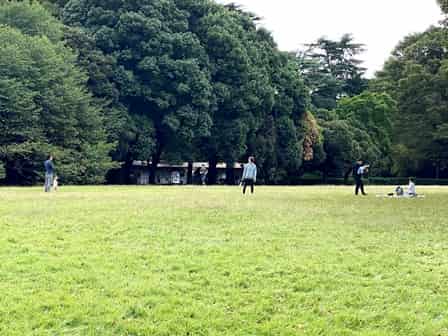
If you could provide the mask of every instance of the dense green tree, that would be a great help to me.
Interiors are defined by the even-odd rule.
[[[322,37],[315,42],[307,45],[305,50],[301,51],[298,55],[300,63],[301,72],[305,79],[307,85],[311,91],[312,103],[316,108],[335,109],[338,99],[347,96],[352,96],[360,94],[367,86],[367,80],[363,77],[366,69],[362,67],[362,61],[357,58],[364,50],[364,45],[354,42],[352,36],[347,34],[343,36],[340,40],[335,41]]]
[[[444,145],[446,130],[445,126],[448,121],[448,98],[446,93],[448,89],[448,59],[447,55],[448,43],[446,28],[442,27],[433,27],[424,33],[411,35],[398,45],[382,71],[378,73],[377,79],[372,83],[372,90],[389,92],[398,104],[398,112],[392,117],[393,124],[394,144],[393,149],[394,169],[397,174],[416,174],[421,176],[438,177],[445,173],[448,161]]]
[[[390,159],[392,128],[392,124],[391,120],[396,113],[396,103],[387,93],[373,93],[367,91],[357,96],[344,98],[340,100],[336,109],[339,119],[347,120],[353,128],[364,131],[368,136],[370,146],[374,147],[374,152],[381,154],[376,157],[364,157],[372,162],[372,172],[379,174],[386,174],[390,172],[391,164]]]
[[[53,42],[59,42],[63,36],[62,27],[62,23],[52,16],[39,3],[30,1],[7,1],[0,3],[0,24],[18,28],[22,33],[33,36],[47,37],[49,39]]]
[[[261,179],[268,183],[279,181],[288,173],[297,174],[301,164],[302,146],[301,122],[308,102],[306,89],[298,74],[297,62],[285,53],[279,52],[272,36],[265,30],[256,26],[257,17],[240,9],[234,5],[223,7],[208,1],[178,1],[179,5],[190,13],[190,27],[205,47],[210,60],[211,78],[216,105],[213,117],[213,125],[210,136],[203,138],[199,145],[210,162],[211,170],[210,175],[212,183],[216,175],[213,169],[217,161],[226,161],[231,167],[236,160],[246,160],[248,155],[256,155],[261,172]]]
[[[437,0],[437,1],[441,8],[444,13],[448,13],[448,1],[446,0]]]
[[[112,166],[108,153],[111,147],[106,141],[101,113],[85,86],[86,77],[75,65],[76,56],[55,38],[62,35],[62,31],[55,31],[61,24],[53,24],[54,20],[40,5],[23,2],[8,2],[0,5],[0,41],[1,46],[0,55],[0,112],[1,118],[0,153],[1,159],[6,169],[7,183],[33,183],[39,179],[42,171],[42,161],[50,151],[57,158],[58,172],[64,182],[89,183],[103,182],[105,174]]]
[[[323,134],[323,142],[325,153],[324,160],[320,166],[312,165],[312,167],[318,167],[324,174],[324,178],[328,175],[348,177],[352,165],[355,160],[362,159],[372,164],[371,171],[374,175],[390,175],[391,165],[391,144],[392,130],[391,119],[396,113],[396,102],[388,95],[384,93],[375,93],[367,91],[357,96],[342,98],[334,111],[318,110],[316,115]]]
[[[130,2],[78,1],[71,0],[65,5],[62,15],[66,24],[84,29],[94,38],[96,46],[106,55],[112,57],[115,64],[114,77],[110,80],[119,90],[119,103],[126,107],[132,119],[147,118],[147,123],[133,123],[134,135],[129,138],[138,142],[135,135],[142,134],[141,125],[147,130],[148,122],[155,131],[147,134],[152,140],[145,139],[146,144],[155,144],[145,150],[152,149],[148,160],[152,162],[152,180],[154,181],[156,165],[168,150],[183,149],[173,145],[181,143],[189,144],[197,137],[207,135],[211,127],[212,95],[209,79],[208,57],[199,40],[189,30],[188,13],[178,8],[174,1],[156,1],[142,0]],[[125,156],[132,161],[142,153],[129,153]],[[135,144],[126,147],[134,148]]]
[[[213,116],[213,125],[210,136],[203,138],[203,151],[207,156],[210,163],[210,178],[213,183],[217,175],[214,169],[218,161],[224,161],[231,165],[246,153],[247,138],[250,131],[256,129],[261,122],[263,110],[270,110],[273,100],[274,89],[269,86],[269,78],[265,68],[261,65],[260,46],[258,45],[256,28],[250,17],[236,10],[209,3],[209,11],[204,11],[201,18],[191,18],[198,23],[192,27],[206,50],[210,61],[211,79],[216,106]]]

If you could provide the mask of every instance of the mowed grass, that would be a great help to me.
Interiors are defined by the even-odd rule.
[[[391,188],[368,187],[369,194],[366,198],[352,196],[352,187],[258,187],[254,196],[243,197],[237,187],[64,187],[57,193],[45,194],[38,188],[29,189],[11,188],[0,189],[0,335],[346,335],[448,335],[448,188],[419,188],[427,197],[423,199],[379,199],[374,194],[388,192]]]

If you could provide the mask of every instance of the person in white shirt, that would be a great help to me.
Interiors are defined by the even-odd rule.
[[[413,179],[411,178],[409,178],[409,183],[408,187],[407,194],[408,195],[412,197],[413,197],[417,196],[416,189],[416,187]]]
[[[356,184],[355,193],[355,195],[358,195],[360,189],[362,195],[367,195],[364,190],[364,184],[362,179],[364,174],[365,174],[370,166],[371,165],[364,165],[362,160],[358,160],[356,168],[357,168],[355,176],[354,176]]]
[[[59,186],[58,181],[58,176],[55,176],[53,180],[53,185],[52,187],[54,191],[57,191]]]

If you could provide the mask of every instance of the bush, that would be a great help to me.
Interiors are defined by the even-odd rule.
[[[6,176],[6,172],[4,164],[0,162],[0,180],[6,179],[5,178]]]
[[[314,176],[312,177],[304,177],[300,178],[298,184],[301,185],[320,185],[325,184],[332,185],[350,185],[354,184],[353,178],[349,178],[347,181],[342,178],[329,177],[324,184],[323,179]],[[372,177],[364,179],[366,185],[391,185],[395,186],[402,185],[407,185],[409,181],[407,177]],[[436,179],[420,178],[416,178],[415,181],[417,185],[444,185],[448,186],[448,179]]]

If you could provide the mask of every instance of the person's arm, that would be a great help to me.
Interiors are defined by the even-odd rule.
[[[360,175],[364,174],[366,170],[371,166],[369,165],[363,165],[365,166],[361,166],[358,171],[359,174],[360,172]]]
[[[257,176],[257,168],[258,167],[254,166],[254,182],[256,182]]]
[[[247,173],[247,166],[245,165],[243,169],[242,180],[246,179]]]

